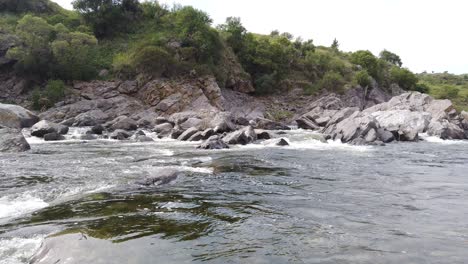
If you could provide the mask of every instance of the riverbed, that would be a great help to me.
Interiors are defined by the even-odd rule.
[[[32,263],[467,263],[468,256],[468,141],[445,141],[427,137],[416,143],[395,143],[384,146],[352,146],[332,141],[325,143],[318,141],[314,133],[294,129],[285,135],[291,145],[280,148],[270,141],[223,150],[209,151],[196,150],[197,144],[157,138],[155,142],[137,143],[107,140],[84,141],[68,136],[68,140],[51,144],[28,136],[32,151],[18,154],[0,154],[0,264]],[[165,169],[179,170],[178,179],[165,185],[145,186],[137,183]],[[72,134],[80,134],[80,130],[72,129]]]

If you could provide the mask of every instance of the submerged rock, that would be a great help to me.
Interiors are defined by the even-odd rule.
[[[20,130],[9,128],[0,128],[0,152],[23,152],[29,150],[30,150],[30,146],[24,137]]]
[[[168,169],[164,169],[159,171],[152,173],[154,174],[141,181],[138,181],[137,184],[145,186],[161,185],[170,183],[172,181],[176,180],[178,176],[179,172],[176,170]]]
[[[43,137],[45,141],[58,141],[65,140],[65,137],[62,135],[56,132],[52,132],[52,133],[45,134]]]
[[[288,146],[290,145],[286,139],[282,138],[278,140],[275,144],[277,146]]]

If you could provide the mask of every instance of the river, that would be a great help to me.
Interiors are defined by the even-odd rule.
[[[86,142],[71,139],[54,144],[28,137],[33,150],[20,154],[0,154],[0,264],[34,263],[326,263],[468,263],[468,141],[445,141],[429,138],[417,143],[399,143],[371,147],[351,146],[335,142],[323,143],[315,140],[312,132],[293,130],[284,135],[292,145],[288,147],[277,147],[268,142],[216,151],[195,150],[196,144],[165,140],[148,143],[135,143],[104,140]],[[180,171],[179,178],[166,185],[145,187],[138,184],[139,180],[152,176],[165,167]],[[75,129],[71,132],[79,135],[82,131]]]

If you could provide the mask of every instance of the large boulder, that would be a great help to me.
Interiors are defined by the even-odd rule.
[[[26,128],[32,126],[39,121],[39,117],[30,111],[22,107],[17,105],[5,104],[0,104],[0,127],[17,128]]]
[[[372,114],[378,122],[381,128],[383,128],[399,136],[399,141],[413,141],[418,140],[418,134],[426,131],[428,127],[432,117],[430,113],[424,112],[413,112],[409,110],[392,110],[388,111],[379,111]]]
[[[456,125],[452,123],[447,120],[437,121],[433,119],[430,123],[427,131],[428,135],[440,137],[442,139],[464,139],[465,137],[465,132],[461,127]]]
[[[187,120],[180,124],[180,127],[185,130],[190,129],[188,128],[195,127],[200,128],[202,126],[203,120],[202,120],[198,118],[190,117],[192,118],[188,118]]]
[[[0,128],[0,152],[22,152],[26,151],[30,149],[30,146],[22,134],[20,130],[9,128]]]
[[[31,129],[31,135],[33,136],[40,137],[44,137],[44,135],[51,133],[56,133],[62,135],[67,134],[69,130],[67,126],[59,124],[44,120],[42,120],[34,125]]]
[[[376,119],[371,115],[359,112],[356,112],[350,116],[337,124],[329,127],[325,130],[325,133],[331,135],[335,139],[339,139],[345,143],[349,142],[359,137],[363,138],[367,136],[368,132],[372,129],[377,129],[378,125]]]
[[[121,130],[132,131],[137,129],[138,127],[136,121],[128,117],[124,116],[120,116],[110,122],[112,125],[110,127],[111,130],[115,130],[119,129]]]
[[[83,127],[84,126],[93,126],[105,123],[109,120],[109,115],[105,113],[101,110],[99,109],[95,109],[97,110],[93,110],[83,113],[82,113],[73,118],[72,117],[73,122],[71,126]]]
[[[163,136],[169,136],[171,134],[173,127],[174,126],[170,123],[163,123],[154,127],[153,131],[157,133],[158,135]]]
[[[254,130],[251,126],[247,126],[247,127],[241,129],[237,131],[232,132],[226,135],[223,139],[224,142],[231,145],[238,145],[236,144],[245,145],[251,143],[257,140],[257,135]]]

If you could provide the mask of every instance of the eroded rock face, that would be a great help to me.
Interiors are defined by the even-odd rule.
[[[0,104],[0,127],[17,128],[17,129],[30,127],[39,121],[39,117],[30,111],[20,106],[7,104]]]
[[[26,151],[30,149],[30,146],[22,134],[20,130],[16,129],[8,128],[0,128],[0,152],[5,152],[9,153],[16,152],[22,152]]]

